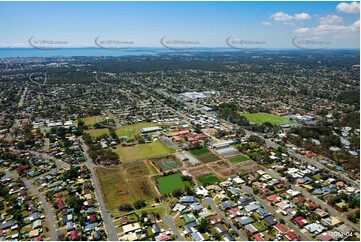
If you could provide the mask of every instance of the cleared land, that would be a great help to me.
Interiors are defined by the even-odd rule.
[[[118,208],[118,206],[124,203],[133,203],[137,200],[141,199],[148,200],[153,200],[156,196],[156,192],[154,187],[149,177],[150,172],[146,165],[142,162],[134,162],[134,163],[103,168],[99,167],[95,168],[95,171],[99,180],[102,192],[108,210],[114,210]],[[113,169],[108,169],[111,167]]]
[[[198,177],[197,178],[198,181],[203,185],[207,185],[215,183],[220,181],[220,179],[216,176],[213,174],[208,174]]]
[[[204,163],[212,162],[216,161],[220,159],[219,157],[212,153],[209,153],[204,155],[198,156],[197,155],[197,159]]]
[[[237,163],[249,160],[249,158],[245,156],[241,155],[237,156],[236,156],[229,159],[229,161],[233,163]]]
[[[158,188],[160,193],[163,194],[169,194],[173,192],[174,190],[179,189],[185,189],[186,186],[192,187],[190,182],[188,181],[182,181],[181,177],[181,173],[176,173],[167,176],[163,176],[158,178],[157,181]]]
[[[270,123],[275,125],[284,124],[289,124],[292,122],[286,117],[282,117],[272,114],[264,113],[261,112],[257,113],[241,113],[241,115],[246,117],[251,123],[260,124],[261,124],[265,122],[270,122]]]
[[[166,146],[158,140],[155,141],[147,144],[139,144],[132,146],[126,147],[118,146],[115,150],[116,153],[118,153],[121,161],[128,161],[133,160],[150,158],[162,155],[170,154],[175,152],[175,150],[170,148]]]

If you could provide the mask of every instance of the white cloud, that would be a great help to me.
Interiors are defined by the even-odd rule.
[[[357,20],[359,21],[355,21],[352,25],[347,26],[343,25],[339,25],[321,24],[319,26],[312,28],[299,28],[295,30],[296,35],[297,34],[309,34],[317,36],[330,34],[336,37],[345,37],[350,35],[351,34],[355,34],[359,35],[360,27],[360,20]]]
[[[350,13],[360,13],[360,3],[356,2],[348,3],[343,2],[339,4],[338,4],[336,8],[339,12]]]
[[[294,15],[290,15],[286,13],[282,12],[278,12],[273,14],[269,17],[272,19],[279,22],[285,22],[293,20],[307,20],[311,19],[311,16],[309,14],[305,13],[299,13]]]
[[[321,25],[334,24],[339,23],[343,21],[343,18],[336,15],[329,15],[319,18],[320,22]]]
[[[269,26],[273,25],[272,24],[271,22],[265,21],[267,22],[262,22],[262,25]]]
[[[300,14],[295,14],[293,18],[297,20],[307,20],[311,19],[311,16],[309,14],[305,13],[298,13]]]

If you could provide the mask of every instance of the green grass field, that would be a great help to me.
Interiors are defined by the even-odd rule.
[[[212,174],[207,174],[205,175],[204,175],[197,177],[197,180],[203,185],[207,185],[215,183],[220,181],[220,179],[216,176]]]
[[[242,155],[238,155],[238,156],[233,157],[228,160],[233,163],[237,163],[249,160],[249,158],[247,157]]]
[[[95,129],[85,130],[85,133],[87,133],[91,135],[93,137],[98,137],[103,134],[107,134],[109,135],[110,133],[108,128],[102,128],[100,129]]]
[[[116,134],[119,136],[127,136],[130,138],[135,138],[133,137],[138,134],[140,135],[142,133],[139,131],[143,128],[155,126],[159,126],[158,125],[153,123],[147,122],[145,123],[140,123],[129,125],[124,126],[120,129],[118,129],[116,130]]]
[[[170,148],[166,146],[162,143],[157,140],[153,142],[146,144],[140,144],[133,146],[126,147],[118,146],[115,150],[115,152],[119,154],[121,162],[122,161],[127,161],[139,159],[143,159],[150,158],[162,155],[170,154],[171,153],[175,153],[175,150]]]
[[[202,149],[198,149],[190,150],[191,153],[196,156],[200,156],[211,152],[206,148],[200,148]]]
[[[171,175],[159,177],[157,180],[158,187],[161,194],[168,194],[172,193],[175,189],[185,189],[186,186],[192,187],[190,182],[188,181],[182,181],[181,177],[181,173],[176,173]]]
[[[282,117],[272,114],[264,113],[261,112],[257,113],[241,113],[241,115],[246,117],[251,123],[260,124],[264,123],[265,122],[270,122],[270,123],[275,125],[284,124],[289,124],[292,122],[286,117]]]
[[[85,118],[81,118],[81,119],[85,124],[85,125],[89,126],[93,126],[96,123],[98,123],[104,120],[106,118],[99,116],[89,116]]]

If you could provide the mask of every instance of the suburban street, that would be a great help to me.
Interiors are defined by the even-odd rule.
[[[254,198],[256,200],[261,203],[266,210],[270,212],[279,219],[282,220],[284,220],[287,225],[296,233],[300,236],[303,241],[312,241],[312,238],[310,238],[301,232],[301,230],[294,225],[290,220],[279,213],[278,213],[271,207],[266,203],[259,197],[253,193],[253,190],[248,187],[243,187],[242,190],[247,193],[252,195]]]
[[[209,205],[211,208],[217,212],[219,216],[221,216],[224,221],[231,226],[231,227],[238,235],[241,239],[243,241],[248,241],[248,237],[247,239],[237,228],[224,214],[215,204],[212,198],[206,198],[203,200],[205,204]]]
[[[27,187],[28,187],[33,194],[37,196],[42,204],[43,204],[45,212],[49,221],[50,240],[52,241],[56,241],[57,240],[56,227],[56,219],[55,219],[50,206],[48,202],[40,192],[32,185],[30,180],[24,179],[22,179]],[[8,171],[4,171],[7,177],[9,177],[17,179],[20,177]]]
[[[183,238],[174,224],[174,220],[172,216],[166,216],[162,218],[163,222],[168,225],[173,232],[177,237],[177,240],[180,241],[184,241],[185,239]]]
[[[106,230],[108,237],[109,241],[118,241],[117,233],[111,216],[107,211],[106,208],[102,195],[98,180],[96,175],[94,171],[94,164],[87,152],[88,148],[83,139],[81,137],[80,139],[86,160],[86,164],[91,173],[92,180],[94,185],[94,189],[96,193],[96,197],[100,207],[100,211],[102,216],[103,221],[105,230]]]
[[[340,216],[340,212],[339,212],[332,207],[326,203],[317,198],[316,196],[311,194],[304,189],[298,186],[294,185],[291,184],[291,188],[294,190],[301,192],[305,197],[309,199],[317,205],[331,213],[332,215],[336,217],[341,221],[350,226],[358,231],[360,231],[360,226],[357,226],[359,225],[353,223],[347,219],[342,216]],[[282,179],[282,177],[277,173],[269,169],[265,170],[272,176],[278,179]]]

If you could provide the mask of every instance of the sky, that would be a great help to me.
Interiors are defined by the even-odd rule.
[[[293,48],[296,40],[318,40],[319,44],[328,45],[332,48],[359,48],[360,16],[360,2],[309,2],[0,2],[0,47],[31,47],[31,44],[48,46],[56,44],[63,47],[97,47],[96,43],[107,47],[125,45],[137,47],[154,47],[171,46],[213,47],[246,46],[261,46],[265,48]],[[182,44],[172,42],[172,40],[186,41]],[[115,42],[106,42],[108,39]]]

